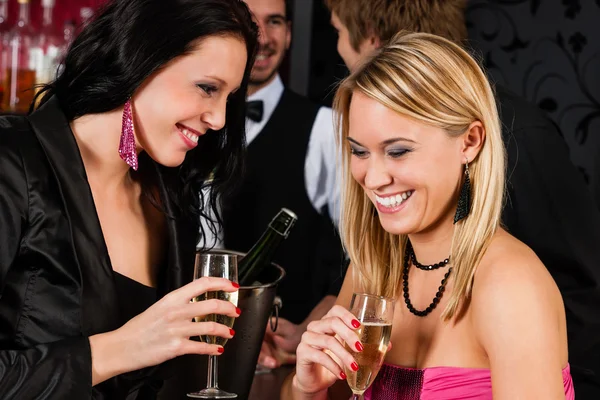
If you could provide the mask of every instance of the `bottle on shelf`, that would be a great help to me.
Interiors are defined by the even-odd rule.
[[[76,25],[75,20],[71,19],[67,19],[64,23],[61,34],[62,36],[61,44],[59,50],[59,55],[57,61],[57,75],[60,73],[64,65],[64,60],[66,56],[68,50],[74,38],[76,29]]]
[[[10,29],[8,21],[8,0],[0,0],[0,108],[2,104],[2,99],[4,91],[4,80],[5,70],[8,64],[8,33]]]
[[[14,27],[8,32],[8,62],[5,69],[4,82],[3,110],[15,113],[27,113],[32,102],[35,92],[36,72],[30,54],[36,33],[31,24],[30,19],[30,8],[29,0],[18,0],[19,7],[18,20]]]
[[[83,26],[87,25],[94,15],[94,9],[91,7],[81,7],[80,10],[80,15],[81,25]]]
[[[61,52],[65,53],[75,36],[76,24],[75,20],[71,19],[67,19],[64,23],[62,31],[63,38],[62,43],[63,48]]]
[[[291,211],[283,207],[273,219],[266,230],[259,239],[248,252],[238,263],[238,282],[243,286],[249,286],[254,284],[264,269],[270,265],[281,242],[286,239],[297,220],[297,216]]]
[[[31,62],[34,66],[36,74],[36,85],[41,85],[46,84],[55,79],[58,68],[63,39],[53,24],[53,9],[55,4],[55,0],[42,0],[43,17],[41,28],[36,36],[30,52]]]

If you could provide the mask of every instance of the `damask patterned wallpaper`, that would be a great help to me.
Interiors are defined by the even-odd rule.
[[[580,168],[596,197],[600,208],[600,0],[469,0],[467,16],[471,45],[479,50],[490,75],[496,80],[537,104],[558,124],[570,148],[572,161]]]

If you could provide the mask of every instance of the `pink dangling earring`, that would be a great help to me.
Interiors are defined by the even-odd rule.
[[[137,171],[138,167],[138,159],[136,151],[132,110],[131,105],[131,98],[124,104],[124,109],[122,119],[122,132],[120,137],[119,152],[121,159],[125,161],[130,167]]]

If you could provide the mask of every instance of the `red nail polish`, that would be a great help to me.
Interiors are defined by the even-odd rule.
[[[232,329],[230,329],[230,335],[233,336],[235,335],[235,331]]]
[[[354,318],[351,322],[352,326],[356,329],[360,327],[361,325],[359,321],[355,319]]]
[[[340,374],[340,376],[342,380],[346,380],[347,378],[346,374],[342,371]]]
[[[224,351],[224,347],[219,347],[217,351],[222,354]]]
[[[235,282],[231,282],[233,287],[237,289],[241,287],[240,286],[239,284]]]
[[[364,349],[362,344],[361,344],[358,340],[355,344],[356,349],[360,352],[364,351],[362,350]]]
[[[238,307],[236,307],[236,312],[238,315],[238,317],[241,313],[241,309]]]
[[[358,371],[359,367],[357,363],[355,362],[354,361],[351,365],[352,370],[354,371]]]

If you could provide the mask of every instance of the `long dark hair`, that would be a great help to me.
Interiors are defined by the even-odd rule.
[[[208,205],[218,217],[210,226],[216,234],[215,222],[221,222],[217,210],[217,201],[228,197],[233,189],[232,184],[240,174],[245,143],[245,99],[250,71],[253,63],[257,41],[257,28],[245,3],[240,0],[113,0],[108,2],[74,40],[66,55],[63,68],[56,80],[42,88],[36,97],[41,105],[51,97],[56,96],[69,122],[87,114],[107,112],[122,107],[144,81],[170,61],[191,51],[198,40],[211,36],[235,35],[244,41],[247,48],[248,60],[241,87],[228,101],[225,126],[221,131],[208,133],[200,137],[197,148],[188,152],[182,165],[176,168],[160,167],[167,186],[167,193],[178,217],[199,219],[208,215],[202,204]],[[148,155],[142,154],[140,158],[140,169],[137,173],[145,193],[155,200],[156,176]],[[210,199],[203,199],[202,185],[211,185]]]

